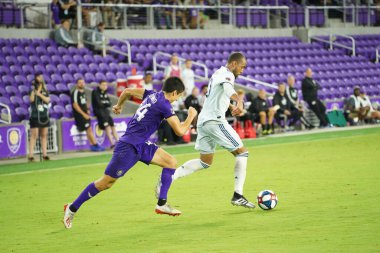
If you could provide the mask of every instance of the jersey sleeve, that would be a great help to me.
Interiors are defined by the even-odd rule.
[[[224,84],[223,82],[223,87],[226,95],[230,98],[233,94],[236,94],[236,91],[234,89],[232,84],[227,82],[225,82]]]
[[[169,118],[176,115],[173,108],[172,107],[169,103],[162,103],[160,106],[160,110],[165,119]]]
[[[143,100],[148,96],[154,93],[154,91],[145,89],[143,96]]]

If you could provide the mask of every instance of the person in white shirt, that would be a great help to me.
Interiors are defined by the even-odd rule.
[[[235,157],[234,177],[235,181],[234,186],[234,193],[231,202],[234,205],[250,208],[255,208],[255,205],[247,200],[243,195],[243,187],[245,182],[248,153],[236,131],[229,125],[225,117],[226,110],[230,109],[233,116],[241,114],[243,110],[243,101],[240,100],[234,88],[234,80],[245,70],[247,63],[245,56],[239,52],[235,52],[230,55],[226,67],[223,66],[214,73],[209,81],[207,97],[198,118],[197,127],[198,132],[195,147],[200,153],[200,159],[194,159],[188,161],[178,168],[172,178],[174,180],[191,174],[196,171],[210,167],[212,163],[216,146],[217,144],[232,153]],[[231,99],[236,105],[230,104]],[[160,191],[158,186],[155,193]],[[159,180],[157,186],[161,185]]]
[[[185,87],[185,96],[188,96],[192,94],[192,91],[195,86],[195,83],[194,72],[192,69],[192,60],[188,59],[185,62],[185,67],[182,69],[181,74],[181,78],[184,83]]]
[[[170,65],[165,68],[164,77],[165,75],[165,80],[170,77],[181,77],[181,70],[179,64],[179,60],[177,54],[173,54],[171,58]]]
[[[361,89],[360,92],[359,102],[362,108],[364,108],[366,112],[367,110],[366,117],[366,118],[373,119],[380,119],[380,112],[374,109],[370,100],[363,89]]]
[[[146,73],[142,81],[141,82],[142,89],[143,88],[147,90],[154,90],[153,87],[152,78],[152,74],[150,73]]]

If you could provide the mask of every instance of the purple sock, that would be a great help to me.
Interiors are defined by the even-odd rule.
[[[70,207],[70,210],[75,212],[80,208],[82,204],[99,193],[99,190],[96,188],[94,183],[92,183],[88,185],[77,198],[72,204]]]
[[[161,186],[159,199],[167,199],[167,194],[172,182],[172,176],[175,172],[175,169],[163,168],[161,176]]]

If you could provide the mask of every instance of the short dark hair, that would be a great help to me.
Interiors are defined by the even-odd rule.
[[[201,90],[202,90],[206,87],[208,87],[208,84],[205,84],[201,86]]]
[[[177,93],[181,93],[185,90],[185,86],[181,79],[177,77],[170,77],[164,82],[162,90],[166,92],[170,92],[177,91]]]
[[[232,53],[231,53],[228,59],[228,63],[230,63],[234,61],[238,61],[237,62],[246,57],[242,54],[244,53],[238,52],[234,52]]]

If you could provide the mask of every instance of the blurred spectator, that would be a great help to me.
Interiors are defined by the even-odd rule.
[[[30,104],[30,131],[29,152],[28,161],[33,162],[34,160],[33,154],[36,143],[37,136],[39,133],[42,154],[43,160],[51,160],[47,155],[47,143],[48,127],[50,126],[49,109],[50,97],[44,81],[42,73],[36,73],[34,81],[32,83],[32,88],[29,94]]]
[[[198,98],[199,92],[198,88],[197,87],[193,87],[191,94],[188,96],[186,98],[184,102],[186,109],[190,109],[188,108],[191,107],[195,108],[198,114],[200,113],[201,109]],[[196,116],[193,121],[192,124],[191,130],[193,134],[197,133],[195,131],[197,124],[197,120],[198,116]]]
[[[355,87],[354,90],[353,95],[351,95],[348,101],[348,107],[349,113],[348,115],[349,121],[352,125],[357,120],[362,121],[364,120],[366,116],[369,111],[367,107],[367,109],[361,106],[361,100],[360,96],[361,92],[359,87]]]
[[[365,110],[367,113],[365,117],[368,119],[380,120],[380,111],[375,110],[373,107],[371,102],[369,98],[366,94],[364,89],[361,89],[360,92],[360,101],[361,105]]]
[[[119,14],[116,7],[112,7],[108,6],[106,7],[102,7],[102,18],[104,23],[106,27],[111,27],[116,29],[117,28],[117,24],[116,19],[118,14]],[[108,0],[104,2],[107,4],[114,4],[117,2],[114,0]]]
[[[287,127],[287,121],[289,127],[293,127],[298,120],[299,120],[301,116],[301,112],[291,104],[291,103],[287,98],[285,94],[286,87],[284,83],[281,83],[278,85],[278,89],[274,96],[273,101],[273,107],[276,112],[275,117],[278,121],[285,120],[284,125],[285,123],[285,127]]]
[[[185,62],[185,67],[182,69],[181,74],[181,78],[184,83],[185,87],[185,96],[192,94],[193,89],[195,86],[194,72],[192,69],[192,61],[191,59],[187,59]]]
[[[311,129],[313,128],[313,125],[304,117],[303,112],[303,108],[298,96],[298,92],[300,92],[294,87],[295,83],[295,79],[294,76],[290,75],[289,74],[287,81],[288,86],[286,87],[286,91],[285,93],[286,97],[293,107],[300,111],[301,115],[301,121],[305,126],[306,128]]]
[[[86,96],[85,91],[85,83],[84,79],[78,79],[76,83],[76,87],[71,94],[71,98],[74,118],[76,123],[77,129],[79,132],[86,131],[87,137],[90,143],[90,147],[91,151],[104,151],[105,149],[97,144],[96,140],[93,133],[92,128],[90,124],[91,120],[90,111],[88,108]]]
[[[92,106],[94,113],[97,118],[98,122],[98,127],[101,129],[106,131],[106,134],[111,144],[111,149],[114,147],[119,138],[114,126],[114,122],[111,116],[110,112],[111,102],[109,97],[107,93],[108,83],[105,81],[101,81],[98,87],[92,91],[92,96],[91,94],[92,102]]]
[[[313,73],[311,69],[309,68],[308,68],[305,73],[305,77],[302,82],[302,92],[304,101],[306,101],[309,106],[309,107],[316,115],[320,121],[320,127],[325,127],[329,125],[329,122],[326,113],[326,108],[322,102],[318,99],[318,90],[320,89],[320,85],[314,80],[312,78]]]
[[[87,27],[95,26],[97,22],[97,7],[89,6],[82,6],[82,15],[83,25]],[[83,4],[87,4],[92,3],[97,4],[103,2],[100,0],[81,0],[82,5]]]
[[[57,27],[61,24],[59,16],[59,12],[60,6],[59,8],[58,0],[52,0],[51,5],[50,3],[50,8],[52,16],[52,27],[55,28],[59,28]]]
[[[59,11],[59,19],[62,20],[68,19],[72,21],[72,20],[76,18],[76,0],[60,0],[58,1]]]
[[[181,77],[181,70],[179,64],[179,62],[177,54],[173,54],[171,58],[170,64],[165,69],[165,74],[164,72],[165,78],[166,79],[174,76],[177,77]]]
[[[253,100],[251,105],[248,110],[252,113],[254,114],[254,121],[260,123],[261,123],[264,135],[273,133],[274,126],[273,125],[273,121],[275,113],[275,110],[270,105],[266,97],[266,91],[264,90],[259,90],[258,95],[258,97]]]
[[[198,8],[194,8],[190,9],[190,23],[189,27],[192,29],[197,29],[199,23],[199,28],[203,29],[204,28],[204,24],[206,20],[203,10]],[[204,5],[204,1],[199,1],[199,4],[198,4],[196,0],[191,0],[191,5],[196,5],[200,6],[200,5]]]
[[[141,82],[142,89],[143,88],[147,90],[155,90],[153,89],[152,74],[148,72],[147,72],[144,77],[142,81]]]
[[[171,26],[172,22],[171,20],[172,18],[171,9],[167,8],[157,7],[155,8],[154,9],[154,22],[156,26],[157,29],[162,29],[161,24],[161,20],[164,18],[167,30],[172,28]],[[169,4],[169,0],[153,0],[152,3],[152,4],[159,5],[164,5]]]
[[[89,43],[89,48],[95,52],[98,53],[102,54],[103,52],[103,44],[105,47],[106,41],[106,39],[104,35],[104,31],[105,27],[104,23],[100,22],[93,30],[91,33],[91,37],[89,38],[90,44]]]
[[[201,107],[202,108],[204,104],[206,97],[206,95],[208,90],[208,86],[209,85],[205,84],[201,86],[200,94],[198,98],[199,99],[199,103]]]
[[[74,46],[78,46],[78,45],[73,39],[70,33],[70,21],[69,19],[65,19],[61,21],[61,26],[55,30],[54,35],[54,39],[57,44],[64,47]]]

